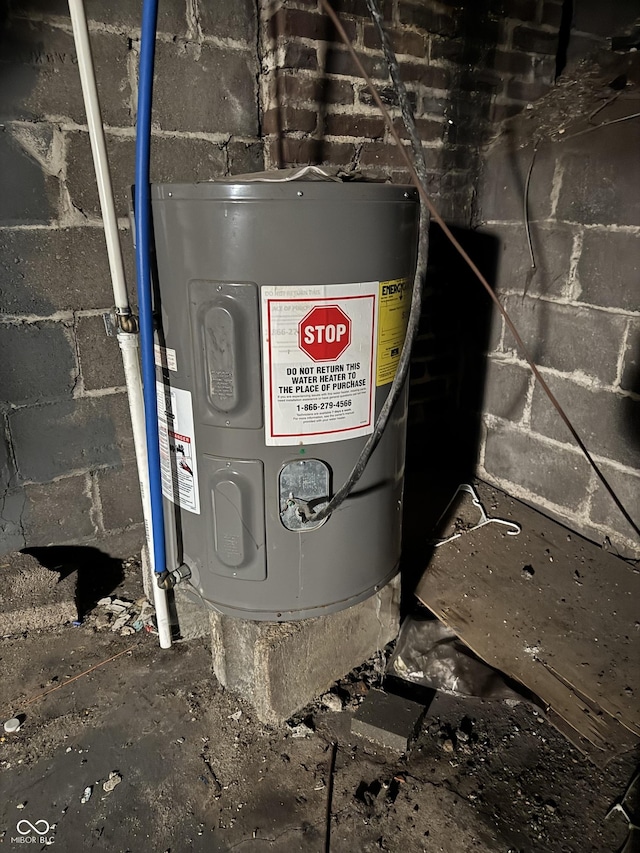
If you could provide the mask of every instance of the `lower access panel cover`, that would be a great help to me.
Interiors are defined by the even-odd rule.
[[[255,581],[266,579],[264,504],[264,484],[263,465],[260,460],[234,460],[204,455],[204,477],[210,506],[212,523],[209,528],[208,541],[209,566],[215,573],[223,576]]]

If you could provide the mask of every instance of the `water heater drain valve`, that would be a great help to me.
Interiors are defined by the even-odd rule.
[[[167,570],[164,571],[158,575],[157,582],[158,587],[167,591],[173,588],[182,581],[188,579],[191,575],[191,570],[186,564],[182,564],[176,569],[171,571]]]

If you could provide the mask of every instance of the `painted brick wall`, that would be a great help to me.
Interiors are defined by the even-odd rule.
[[[640,112],[640,63],[637,54],[601,54],[601,62],[584,65],[524,117],[511,121],[487,153],[479,196],[478,225],[501,241],[501,255],[496,283],[498,291],[548,383],[636,521],[640,522],[640,275],[640,124],[636,118],[593,130],[593,125]],[[607,537],[623,554],[640,555],[640,544],[586,462],[530,372],[501,320],[496,320],[485,398],[485,434],[481,454],[482,475],[601,542]],[[536,140],[538,148],[532,170],[529,197],[530,232],[536,269],[532,269],[523,216],[524,189]],[[620,92],[607,84],[624,74],[628,85]]]
[[[125,556],[140,547],[143,536],[130,424],[117,340],[105,337],[101,314],[112,306],[108,267],[68,10],[65,0],[27,0],[1,6],[0,87],[0,169],[4,180],[0,203],[0,552],[31,546],[100,540],[104,551]],[[257,82],[257,25],[254,3],[241,0],[201,4],[179,0],[164,0],[160,5],[152,158],[152,180],[196,180],[262,168]],[[128,198],[133,170],[140,2],[87,0],[87,9],[130,287],[135,288],[128,218]]]
[[[547,92],[553,82],[561,4],[555,0],[493,0],[475,3],[439,2],[435,0],[384,0],[381,4],[415,112],[431,180],[431,192],[447,221],[470,225],[480,148],[491,136],[493,123],[522,110],[529,102]],[[263,5],[261,42],[263,69],[261,85],[266,141],[266,160],[269,167],[311,162],[358,170],[370,177],[407,181],[404,164],[377,109],[352,60],[315,0],[293,0]],[[391,107],[401,134],[405,136],[377,36],[364,0],[342,0],[334,4],[364,66],[381,91],[382,99]]]

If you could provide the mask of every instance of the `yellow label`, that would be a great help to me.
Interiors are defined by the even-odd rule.
[[[381,386],[392,382],[395,376],[404,341],[409,318],[411,298],[411,288],[407,278],[380,282],[379,299],[376,386]]]

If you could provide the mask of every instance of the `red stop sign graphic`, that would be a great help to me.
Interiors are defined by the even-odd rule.
[[[313,361],[336,361],[351,343],[351,320],[338,306],[332,305],[313,307],[298,325],[298,345]]]

